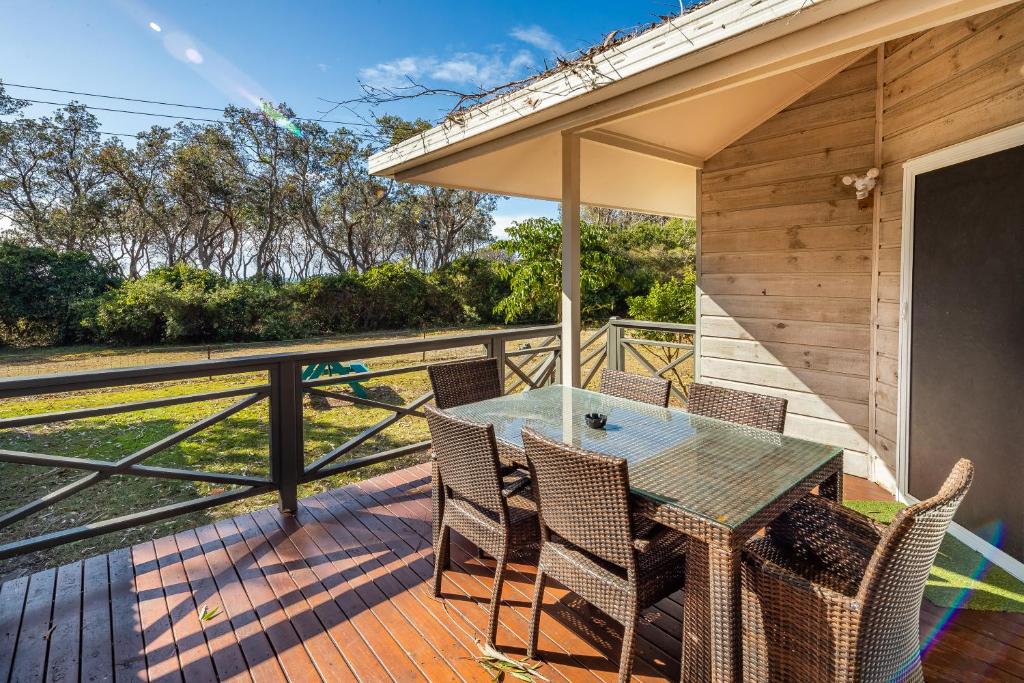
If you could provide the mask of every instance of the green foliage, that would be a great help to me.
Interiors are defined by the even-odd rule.
[[[89,254],[75,251],[60,253],[38,247],[26,247],[10,242],[0,241],[0,320],[0,338],[26,343],[66,344],[88,340],[88,332],[79,324],[80,312],[90,298],[97,296],[116,283],[112,268],[97,263]]]
[[[160,267],[115,286],[109,268],[100,267],[83,254],[3,245],[0,255],[0,284],[13,295],[0,303],[0,326],[21,342],[64,343],[89,339],[118,345],[279,340],[319,334],[456,325],[468,323],[540,323],[557,321],[561,278],[561,225],[551,219],[533,219],[511,226],[507,239],[472,255],[464,255],[429,274],[403,261],[284,283],[279,277],[233,280],[215,272],[181,263]],[[690,322],[693,316],[692,226],[684,221],[650,222],[636,221],[624,226],[586,222],[581,225],[581,266],[582,318],[590,323],[625,314],[644,319]]]
[[[620,229],[612,230],[610,249],[623,253],[630,266],[630,278],[634,289],[626,295],[636,295],[648,291],[654,283],[663,281],[695,268],[696,238],[696,226],[694,221],[675,218],[663,222],[651,221],[637,221],[623,225]]]
[[[367,301],[373,303],[365,309],[362,328],[370,330],[418,327],[454,321],[459,318],[458,303],[445,292],[426,274],[402,262],[386,264],[369,269],[361,278],[367,291]]]
[[[496,305],[495,311],[504,316],[505,322],[551,322],[557,319],[561,287],[561,224],[551,219],[539,218],[516,223],[507,230],[508,238],[494,245],[514,259],[498,267],[510,284],[510,294]],[[616,293],[624,284],[622,275],[627,269],[621,255],[609,250],[609,228],[589,223],[581,223],[581,314],[584,320],[590,321],[609,316],[614,308]]]
[[[636,319],[661,322],[690,323],[695,322],[695,288],[696,278],[693,270],[686,270],[681,277],[674,277],[664,282],[655,283],[647,294],[628,298],[628,309],[630,317]]]
[[[307,325],[310,332],[316,334],[350,332],[359,330],[363,309],[368,305],[367,290],[361,277],[353,271],[344,271],[338,275],[318,276],[305,279],[293,286],[293,298],[297,308],[296,315]]]
[[[439,288],[454,297],[461,309],[462,321],[473,323],[498,323],[504,321],[495,311],[497,304],[511,293],[510,287],[502,275],[495,251],[483,252],[491,257],[471,255],[462,256],[447,266],[435,272],[433,276]]]
[[[125,345],[151,344],[164,340],[167,325],[166,314],[173,291],[166,283],[144,278],[137,280],[130,280],[103,296],[98,303],[93,314],[83,322],[93,332],[97,339],[109,343]]]
[[[649,321],[691,324],[695,322],[695,291],[696,277],[694,269],[686,269],[680,277],[673,277],[666,281],[655,283],[647,294],[628,298],[628,310],[631,318]],[[692,335],[678,332],[659,332],[647,330],[637,330],[633,333],[642,338],[665,342],[693,344]],[[687,350],[677,347],[659,345],[649,347],[649,351],[666,366],[676,363]],[[677,364],[671,371],[670,379],[674,379],[677,385],[685,386],[687,382],[686,376]]]
[[[289,339],[314,334],[455,324],[464,319],[458,300],[431,277],[401,262],[372,268],[363,274],[347,272],[340,275],[315,277],[293,284],[280,284],[263,278],[231,282],[214,273],[182,265],[155,269],[140,279],[128,281],[99,298],[86,323],[100,341],[121,345],[138,345],[165,342],[183,343]]]
[[[129,281],[102,297],[87,323],[99,340],[121,345],[137,345],[164,342],[209,342],[286,339],[301,336],[305,329],[293,311],[293,289],[264,280],[248,280],[231,282],[214,273],[182,265],[155,269],[140,279]]]

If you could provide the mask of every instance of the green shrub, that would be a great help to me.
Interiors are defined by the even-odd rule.
[[[647,294],[628,298],[628,309],[630,317],[635,319],[660,322],[693,323],[695,319],[695,291],[696,277],[693,270],[686,270],[681,277],[675,277],[665,282],[655,283]]]
[[[85,252],[70,252],[60,253],[39,247],[27,247],[0,240],[0,338],[19,343],[65,344],[88,341],[89,329],[81,325],[82,314],[88,310],[87,301],[117,284],[113,269],[97,262]]]
[[[557,320],[561,286],[561,250],[562,228],[560,222],[547,218],[538,218],[514,224],[507,229],[508,237],[494,246],[513,258],[498,267],[509,284],[510,294],[498,303],[495,310],[507,323],[549,323]],[[607,226],[583,222],[580,227],[581,318],[587,322],[605,320],[615,312],[625,293],[631,291],[630,264],[624,254],[611,248],[611,229]]]
[[[403,262],[386,264],[369,269],[361,277],[366,293],[366,300],[373,303],[367,306],[363,314],[363,327],[370,330],[385,329],[413,328],[436,324],[450,324],[459,318],[459,303],[440,288],[425,274]]]
[[[311,277],[293,285],[293,299],[299,324],[311,333],[320,334],[350,332],[363,329],[365,313],[368,306],[367,290],[360,276],[352,271],[335,275]]]
[[[85,322],[99,341],[118,345],[137,345],[158,343],[164,340],[167,323],[167,312],[176,293],[165,283],[155,279],[143,278],[138,280],[124,282],[121,286],[102,296],[95,307],[95,312]]]
[[[434,280],[439,288],[455,299],[461,309],[461,322],[474,323],[494,323],[504,321],[495,311],[497,304],[511,293],[509,285],[500,272],[497,259],[499,255],[495,252],[490,252],[490,257],[470,255],[460,257],[449,265],[433,274]]]
[[[294,309],[292,288],[267,281],[247,280],[232,283],[214,273],[183,266],[155,269],[142,278],[125,283],[99,300],[88,322],[98,338],[113,344],[132,345],[166,342],[183,343],[287,339],[309,333]]]
[[[310,333],[303,325],[294,305],[294,287],[263,281],[245,280],[215,289],[207,295],[205,307],[213,329],[209,338],[216,341],[272,340],[296,338]]]

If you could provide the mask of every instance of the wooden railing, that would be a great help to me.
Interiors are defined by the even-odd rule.
[[[273,354],[144,367],[0,379],[0,400],[206,378],[233,376],[245,385],[223,390],[162,397],[126,403],[0,418],[0,432],[112,415],[234,398],[238,399],[210,415],[119,458],[65,456],[0,448],[0,463],[81,471],[83,476],[0,515],[0,532],[114,476],[180,480],[230,488],[187,500],[14,540],[0,545],[0,560],[170,518],[269,492],[277,492],[282,510],[296,510],[299,485],[427,450],[430,441],[418,441],[358,457],[355,451],[405,417],[423,418],[422,407],[434,397],[429,390],[400,405],[339,390],[338,385],[422,372],[432,363],[423,362],[303,381],[303,368],[317,363],[367,361],[444,351],[497,358],[504,369],[506,393],[534,388],[558,381],[560,357],[559,326],[545,326],[444,336],[322,351]],[[622,368],[675,379],[672,391],[684,402],[681,368],[693,356],[692,326],[614,319],[581,339],[585,386],[593,384],[601,367]],[[266,427],[268,437],[267,476],[257,476],[150,465],[148,459],[263,401],[268,401]],[[338,401],[345,405],[387,410],[391,414],[308,462],[303,410],[305,396]]]
[[[606,348],[613,350],[608,353],[607,368],[642,373],[671,380],[671,394],[685,406],[686,400],[686,389],[693,376],[693,365],[695,350],[694,339],[696,329],[694,325],[643,321],[616,318],[612,318],[607,325],[607,337]]]

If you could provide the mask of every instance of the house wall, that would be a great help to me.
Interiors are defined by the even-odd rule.
[[[1024,2],[1016,4],[890,42],[867,55],[706,162],[702,178],[700,228],[700,373],[702,381],[789,398],[788,433],[846,447],[847,471],[895,486],[902,164],[906,160],[1024,120]],[[874,164],[881,167],[880,190],[867,205],[861,207],[840,178],[847,173],[862,173]]]
[[[931,30],[912,39],[888,44],[883,65],[882,164],[877,266],[878,275],[877,312],[874,328],[876,367],[874,445],[888,473],[896,474],[899,291],[902,196],[902,165],[906,160],[1024,121],[1024,3],[1017,3]]]

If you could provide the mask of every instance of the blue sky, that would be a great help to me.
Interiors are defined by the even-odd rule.
[[[589,0],[474,2],[406,1],[272,2],[261,0],[212,2],[105,0],[3,0],[3,20],[0,24],[0,78],[3,82],[216,107],[231,103],[252,106],[247,96],[287,102],[300,116],[319,117],[330,105],[319,98],[341,100],[357,96],[359,79],[380,84],[399,83],[408,75],[422,82],[459,88],[506,81],[540,66],[556,54],[599,42],[610,29],[651,21],[659,14],[678,13],[678,3],[667,0]],[[216,113],[9,88],[10,95],[61,103],[73,98],[91,105],[167,114],[217,117]],[[496,217],[499,228],[516,219],[537,215],[556,215],[557,206],[549,202],[515,199],[500,202]],[[132,133],[156,124],[172,124],[173,119],[96,111],[104,131]],[[436,120],[446,111],[445,102],[420,100],[390,107],[390,112]],[[357,120],[340,108],[326,117],[333,120]],[[34,105],[29,114],[40,115],[53,111],[52,105]]]

